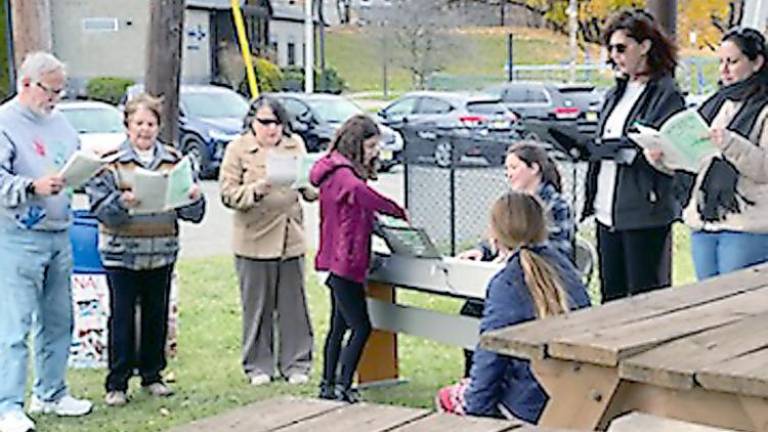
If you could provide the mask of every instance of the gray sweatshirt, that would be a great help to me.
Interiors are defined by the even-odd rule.
[[[47,197],[31,195],[25,190],[37,178],[60,171],[71,155],[79,146],[78,134],[59,111],[55,110],[50,115],[42,116],[24,106],[15,98],[0,106],[0,224],[12,223],[23,229],[43,231],[60,231],[68,228],[71,217],[69,192]]]

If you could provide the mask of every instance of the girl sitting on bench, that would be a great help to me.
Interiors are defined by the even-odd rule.
[[[590,302],[579,274],[569,259],[546,241],[548,234],[544,211],[539,199],[529,194],[518,192],[509,192],[497,200],[492,207],[490,225],[491,241],[501,253],[507,255],[505,267],[492,278],[487,287],[485,305],[480,327],[481,335],[490,331],[588,306]],[[549,398],[534,376],[527,361],[477,348],[474,353],[470,377],[455,385],[443,388],[438,393],[436,402],[440,410],[456,414],[498,417],[515,417],[535,424]]]

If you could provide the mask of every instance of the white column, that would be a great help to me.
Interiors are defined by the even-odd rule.
[[[305,93],[313,93],[314,89],[313,75],[314,55],[314,40],[313,25],[312,0],[305,0],[305,57],[304,61],[305,73]]]
[[[578,0],[570,0],[567,11],[569,20],[569,34],[570,56],[570,82],[576,82],[577,47],[578,17]]]

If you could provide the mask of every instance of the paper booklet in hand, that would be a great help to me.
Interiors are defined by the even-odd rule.
[[[393,217],[379,214],[377,217],[375,232],[382,237],[393,254],[413,257],[435,259],[441,259],[442,256],[423,229],[414,227],[407,222]]]
[[[299,155],[285,154],[274,152],[270,152],[267,156],[266,169],[267,173],[266,178],[270,185],[290,187],[294,189],[300,189],[310,186],[309,177],[309,173],[312,166],[323,154],[303,154]]]
[[[689,109],[676,113],[664,122],[659,130],[638,124],[636,126],[638,132],[629,132],[628,137],[643,148],[651,150],[660,149],[663,153],[663,164],[671,169],[679,169],[695,173],[699,171],[703,160],[719,152],[709,138],[709,126],[697,111],[693,109]]]
[[[184,157],[174,168],[166,173],[139,168],[134,171],[134,182],[132,190],[139,204],[129,210],[131,214],[143,214],[164,212],[188,205],[195,201],[189,197],[189,193],[194,183],[192,164],[189,157]]]
[[[94,153],[81,150],[76,150],[58,173],[64,180],[66,185],[74,189],[77,189],[84,185],[88,180],[101,170],[103,166],[118,159],[124,152],[118,152],[103,157]]]

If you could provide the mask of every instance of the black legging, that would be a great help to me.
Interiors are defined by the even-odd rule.
[[[368,313],[363,284],[348,280],[331,273],[326,282],[331,292],[331,320],[328,334],[325,341],[324,355],[323,381],[327,386],[337,383],[345,389],[351,388],[353,377],[366,342],[371,332],[371,325]],[[351,334],[346,345],[342,350],[341,345],[347,329],[351,329]],[[336,372],[339,361],[339,353],[341,352],[341,373],[337,381]]]

